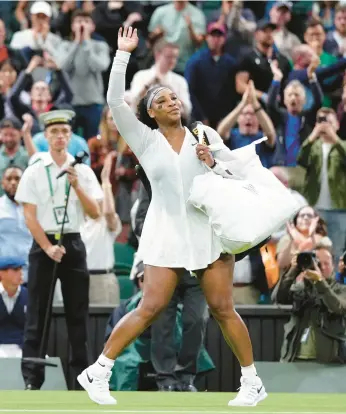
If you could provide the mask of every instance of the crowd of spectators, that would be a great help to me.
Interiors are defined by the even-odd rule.
[[[326,248],[337,265],[346,247],[346,2],[328,1],[163,1],[30,1],[0,1],[0,256],[27,255],[32,241],[26,228],[21,207],[14,201],[14,193],[23,172],[36,152],[48,151],[48,144],[38,118],[40,114],[56,109],[72,109],[76,114],[68,151],[75,156],[81,149],[91,154],[88,161],[101,183],[104,161],[108,160],[110,182],[116,209],[121,221],[121,233],[116,232],[117,241],[138,248],[131,224],[131,211],[138,197],[139,180],[136,174],[136,158],[117,130],[106,104],[105,99],[112,59],[117,48],[117,34],[120,26],[131,25],[138,29],[140,40],[139,47],[131,56],[126,79],[126,101],[134,111],[147,90],[154,84],[166,85],[176,92],[182,103],[184,121],[187,125],[197,120],[216,129],[231,150],[242,147],[265,135],[269,139],[257,146],[257,152],[264,166],[272,171],[283,184],[290,188],[302,207],[292,222],[275,234],[267,245],[235,264],[234,299],[237,304],[270,303],[272,290],[280,279],[281,284],[273,299],[288,302],[287,285],[281,283],[289,271],[288,280],[292,280],[292,262],[300,252]],[[321,269],[320,276],[326,280],[336,279],[335,272],[325,272]],[[338,282],[343,283],[344,267],[340,264]]]

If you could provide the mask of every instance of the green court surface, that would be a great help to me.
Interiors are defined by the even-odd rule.
[[[0,414],[21,413],[37,413],[42,414],[57,413],[88,413],[92,414],[102,412],[108,413],[139,414],[197,414],[201,413],[218,414],[242,414],[253,413],[270,414],[274,413],[281,414],[311,414],[322,413],[327,414],[342,413],[346,414],[346,395],[342,394],[272,394],[256,407],[228,407],[227,402],[233,395],[228,393],[211,393],[207,392],[195,393],[177,393],[121,392],[114,394],[119,403],[114,406],[99,406],[91,402],[85,392],[11,391],[0,391]]]

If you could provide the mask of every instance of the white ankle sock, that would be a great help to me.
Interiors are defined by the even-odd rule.
[[[252,378],[257,376],[257,372],[255,367],[253,363],[252,365],[245,367],[241,367],[241,371],[242,375],[243,376],[247,378]]]
[[[93,365],[93,368],[98,372],[108,372],[112,370],[113,366],[115,361],[108,358],[105,355],[101,354],[98,359]]]

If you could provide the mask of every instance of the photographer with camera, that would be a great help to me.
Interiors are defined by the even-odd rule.
[[[286,225],[287,232],[281,238],[278,243],[276,250],[278,266],[281,270],[286,271],[290,266],[293,257],[301,252],[315,249],[316,246],[322,246],[332,249],[332,243],[327,234],[327,226],[325,222],[311,206],[303,206],[293,218],[292,222],[288,222]]]
[[[323,219],[327,222],[328,230],[328,234],[332,241],[334,252],[336,257],[340,257],[346,246],[346,142],[341,140],[337,133],[339,125],[335,111],[329,108],[321,108],[317,114],[317,121],[314,130],[302,145],[298,158],[298,164],[305,169],[306,172],[303,192],[309,203],[316,208]]]
[[[283,275],[273,292],[272,301],[281,304],[292,304],[292,311],[290,320],[285,326],[285,334],[281,352],[281,362],[291,362],[299,360],[314,360],[321,363],[346,363],[346,334],[345,329],[346,307],[346,286],[336,281],[332,254],[328,248],[318,247],[313,251],[304,251],[293,257],[290,269]]]

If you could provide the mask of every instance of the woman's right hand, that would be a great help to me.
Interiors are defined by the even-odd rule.
[[[133,29],[130,25],[130,27],[120,28],[118,34],[118,50],[119,50],[131,53],[137,47],[139,40],[137,34],[137,29]]]

